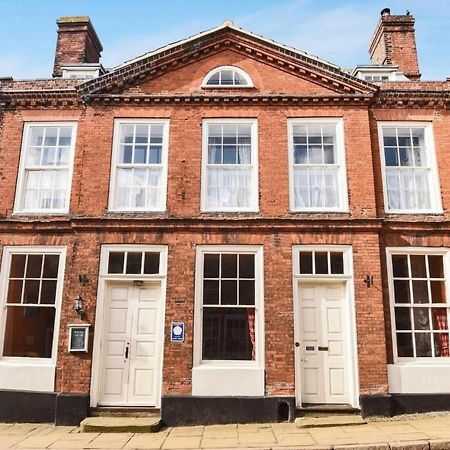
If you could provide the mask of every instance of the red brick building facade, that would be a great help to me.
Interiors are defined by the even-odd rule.
[[[368,415],[450,408],[449,309],[449,238],[450,175],[445,158],[450,138],[450,81],[420,82],[412,16],[393,16],[384,9],[370,48],[373,65],[357,67],[351,74],[330,63],[243,30],[231,22],[134,59],[107,72],[99,62],[102,46],[88,18],[60,18],[53,79],[24,81],[1,78],[0,93],[0,295],[0,399],[13,399],[18,406],[0,413],[2,420],[54,420],[58,423],[75,423],[96,407],[159,407],[167,424],[181,423],[293,419],[295,412],[316,404],[347,405]],[[32,408],[19,406],[32,398]]]

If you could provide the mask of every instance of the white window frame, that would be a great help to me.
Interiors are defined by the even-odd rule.
[[[166,212],[167,196],[168,153],[169,147],[169,119],[160,119],[156,118],[146,119],[114,119],[113,146],[111,165],[110,183],[109,204],[108,212],[126,212],[131,213],[138,212]],[[154,208],[149,208],[145,207],[139,208],[114,208],[115,201],[118,158],[120,153],[119,149],[120,145],[120,127],[125,124],[163,125],[163,137],[161,163],[162,168],[161,177],[161,182],[160,191],[161,189],[160,203]],[[148,166],[146,164],[142,166]]]
[[[219,88],[232,89],[239,88],[250,88],[254,87],[251,77],[242,69],[238,67],[234,66],[219,66],[209,71],[202,81],[201,88],[207,88],[212,89]],[[243,85],[234,85],[236,84],[228,85],[221,85],[223,84],[215,85],[209,85],[207,84],[210,78],[218,72],[223,70],[230,70],[234,71],[244,78],[247,84]]]
[[[201,366],[205,367],[236,368],[264,368],[264,302],[263,257],[263,246],[242,245],[202,245],[197,247],[196,258],[195,295],[194,320],[194,359],[193,364],[194,368]],[[243,253],[251,253],[255,255],[255,360],[202,360],[202,338],[203,334],[202,323],[203,293],[203,271],[204,255],[210,253],[226,253],[230,254]]]
[[[450,357],[443,358],[441,357],[398,357],[395,318],[395,299],[393,274],[392,255],[438,255],[443,257],[443,265],[445,281],[445,291],[448,308],[450,308],[450,254],[449,249],[441,247],[440,248],[432,247],[390,247],[386,249],[386,255],[388,279],[389,300],[392,344],[394,364],[400,364],[405,363],[408,365],[450,366]]]
[[[32,366],[40,366],[44,365],[51,366],[55,366],[57,358],[59,338],[60,320],[65,268],[66,254],[66,246],[5,246],[3,250],[3,254],[0,278],[0,368],[3,363]],[[52,354],[51,358],[20,357],[7,356],[3,356],[3,350],[6,319],[6,307],[7,295],[11,257],[15,254],[55,254],[59,255],[59,262],[56,294],[55,299],[55,318],[52,349]]]
[[[288,119],[288,150],[289,174],[290,212],[334,212],[349,213],[347,177],[344,130],[344,122],[342,117],[329,118],[331,117],[319,118],[292,118]],[[294,125],[300,125],[317,124],[334,125],[336,130],[336,162],[333,166],[338,166],[338,191],[339,207],[301,207],[295,206],[294,177],[294,144],[293,139],[294,135],[293,131]],[[304,167],[310,167],[309,164]]]
[[[77,123],[73,121],[61,122],[50,122],[25,122],[24,127],[21,149],[19,168],[13,214],[22,215],[53,215],[66,214],[70,211],[70,206],[74,165],[74,157],[77,133]],[[69,159],[69,167],[67,185],[67,200],[65,208],[57,209],[44,209],[40,208],[24,209],[23,205],[24,201],[25,177],[26,158],[30,136],[31,127],[72,127],[72,132]]]
[[[398,121],[393,122],[387,121],[382,121],[377,124],[378,130],[379,146],[380,152],[383,189],[384,207],[386,214],[443,214],[441,198],[439,175],[437,168],[435,145],[432,122]],[[383,128],[396,128],[399,127],[424,128],[425,152],[427,162],[428,172],[429,174],[428,179],[430,194],[430,202],[431,208],[427,209],[389,209],[387,186],[386,167],[383,134]]]
[[[204,119],[202,123],[202,159],[201,182],[201,212],[259,212],[259,195],[258,188],[259,184],[258,147],[258,123],[257,119],[231,118],[216,118],[212,119]],[[249,124],[251,127],[251,150],[252,182],[251,186],[252,192],[251,205],[248,207],[207,207],[207,190],[208,192],[207,179],[208,153],[208,139],[209,135],[208,130],[210,124]],[[219,166],[227,167],[226,163]]]

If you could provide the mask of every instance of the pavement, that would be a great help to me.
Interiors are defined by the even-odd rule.
[[[353,449],[380,450],[388,449],[403,450],[450,450],[450,414],[436,414],[412,415],[386,420],[372,421],[363,425],[300,429],[292,423],[252,424],[238,424],[166,428],[156,433],[81,433],[78,427],[58,427],[47,424],[0,424],[0,449],[186,449],[286,449],[349,450]]]

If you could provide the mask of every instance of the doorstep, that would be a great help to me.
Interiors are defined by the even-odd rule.
[[[157,433],[161,428],[161,417],[122,417],[100,416],[98,417],[89,417],[83,420],[80,424],[81,433],[91,432],[102,433]]]
[[[353,414],[351,415],[335,414],[337,415],[332,415],[313,417],[309,416],[296,418],[295,421],[297,428],[314,428],[337,427],[348,426],[363,425],[367,423],[360,415]]]

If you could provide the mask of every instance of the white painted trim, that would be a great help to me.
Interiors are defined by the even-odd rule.
[[[165,317],[167,282],[167,267],[168,247],[164,245],[114,244],[112,245],[102,245],[100,259],[100,266],[97,296],[95,320],[95,330],[92,355],[92,368],[90,390],[90,407],[96,407],[99,401],[101,373],[102,355],[101,349],[104,331],[104,317],[106,305],[105,298],[107,290],[107,283],[114,282],[129,282],[133,280],[152,281],[160,281],[161,285],[161,309],[160,344],[158,362],[160,366],[157,384],[158,387],[156,407],[160,407],[162,387],[162,379],[164,348],[165,326]],[[155,252],[160,252],[160,272],[157,276],[153,275],[135,275],[129,276],[121,275],[115,276],[107,275],[108,257],[109,252],[114,250],[121,251],[134,251],[132,250]]]
[[[300,313],[299,283],[331,284],[336,283],[343,284],[348,307],[344,308],[347,313],[347,322],[348,326],[346,336],[349,352],[347,364],[349,369],[348,386],[350,403],[354,408],[359,408],[359,374],[357,348],[356,317],[354,285],[353,255],[352,247],[347,245],[294,245],[292,248],[293,278],[293,289],[294,333],[294,352],[296,407],[302,408],[301,383],[301,346],[296,347],[295,342],[301,342],[302,336]],[[310,276],[306,278],[298,275],[299,251],[310,251],[308,250],[325,251],[342,251],[344,258],[344,270],[348,275],[344,277],[324,276]]]
[[[201,212],[259,212],[259,175],[258,152],[258,120],[254,118],[244,119],[246,118],[221,118],[208,119],[204,118],[202,124],[202,153],[201,176]],[[207,198],[207,184],[208,138],[208,126],[211,124],[249,124],[251,127],[251,144],[252,188],[252,203],[250,207],[227,207],[209,208],[206,206]]]
[[[385,212],[389,214],[443,214],[440,188],[439,173],[437,167],[435,144],[432,122],[398,121],[379,121],[377,125],[379,147],[381,162],[384,208]],[[429,167],[429,174],[428,181],[430,189],[430,209],[389,209],[387,188],[386,169],[383,134],[382,129],[390,127],[407,127],[424,128],[425,148],[427,164],[424,168]]]
[[[19,166],[17,177],[17,184],[14,204],[13,215],[55,215],[66,214],[70,211],[70,206],[72,187],[72,183],[74,167],[74,157],[76,144],[77,130],[77,122],[72,121],[38,122],[25,122],[23,132]],[[25,177],[26,155],[29,144],[30,135],[30,131],[33,126],[44,127],[72,127],[71,143],[70,147],[69,164],[69,170],[67,184],[67,200],[66,198],[67,207],[63,209],[44,209],[38,208],[27,210],[23,209],[25,182]]]
[[[229,88],[231,89],[236,88],[250,88],[254,87],[253,82],[250,76],[242,69],[236,66],[219,66],[209,71],[202,81],[201,88]],[[234,71],[240,75],[244,78],[247,84],[243,85],[224,85],[218,84],[220,85],[209,85],[207,84],[209,80],[212,76],[218,72],[222,71],[224,70],[230,70]]]
[[[28,373],[30,384],[29,386],[23,386],[19,389],[32,390],[30,387],[36,384],[33,380],[35,376],[34,369],[46,367],[50,369],[43,372],[39,369],[41,376],[48,376],[52,379],[44,380],[40,380],[38,384],[42,382],[50,390],[54,390],[54,375],[58,354],[60,324],[62,297],[64,286],[64,279],[66,259],[66,246],[5,246],[3,249],[3,255],[0,274],[0,380],[4,378],[1,374],[3,369],[8,369],[10,374],[14,373],[14,366],[20,372]],[[11,357],[2,356],[6,316],[6,305],[11,254],[22,253],[33,254],[38,253],[47,254],[56,254],[60,256],[59,261],[56,296],[55,303],[55,318],[51,358]],[[0,388],[4,387],[0,384]]]
[[[164,46],[153,51],[149,52],[127,61],[113,68],[113,72],[121,68],[132,64],[143,59],[165,52],[175,47],[183,45],[220,30],[226,28],[237,31],[246,35],[257,39],[270,45],[275,45],[283,49],[293,52],[306,58],[312,61],[315,61],[335,69],[341,70],[339,66],[315,56],[299,50],[293,47],[287,46],[276,41],[264,37],[255,33],[251,32],[233,24],[231,21],[224,21],[223,23],[215,27],[196,34],[190,37]]]
[[[108,209],[111,212],[162,212],[166,211],[167,195],[168,171],[169,134],[170,123],[169,119],[118,119],[114,119],[114,125],[112,151],[110,177],[110,183]],[[115,200],[116,184],[117,164],[119,155],[120,139],[120,126],[124,124],[134,124],[163,125],[163,137],[161,163],[162,167],[160,193],[161,191],[160,204],[154,208],[114,208]]]
[[[398,353],[396,336],[395,313],[395,302],[393,274],[392,255],[442,255],[445,281],[445,290],[448,308],[450,308],[450,249],[442,247],[386,247],[386,261],[388,280],[388,285],[391,331],[391,337],[393,353],[393,359],[394,365],[413,366],[421,367],[428,366],[438,367],[436,366],[446,367],[450,366],[450,358],[422,357],[398,357]]]
[[[344,129],[344,122],[342,117],[329,117],[321,118],[315,117],[313,118],[310,117],[306,118],[291,118],[287,119],[288,129],[288,150],[289,172],[289,184],[290,206],[290,211],[295,212],[338,212],[345,213],[349,212],[347,179],[346,160]],[[295,207],[294,177],[294,154],[293,131],[293,126],[299,124],[330,124],[335,125],[336,133],[336,156],[337,160],[334,166],[338,166],[338,174],[339,206],[334,208],[330,207]],[[309,165],[304,166],[309,168]],[[325,169],[328,166],[324,165]]]
[[[198,367],[213,366],[224,368],[264,368],[264,301],[264,281],[263,250],[263,246],[247,245],[199,245],[196,249],[195,293],[194,324],[194,344],[193,363],[194,369]],[[206,253],[251,253],[255,254],[255,361],[202,361],[202,316],[203,272],[203,255]]]

